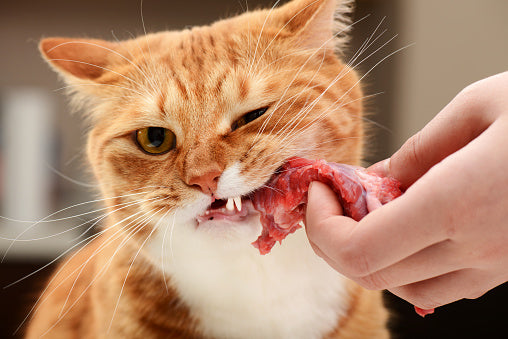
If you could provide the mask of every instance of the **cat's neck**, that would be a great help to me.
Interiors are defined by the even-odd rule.
[[[189,309],[192,316],[196,318],[202,331],[215,337],[226,338],[275,338],[320,338],[329,333],[337,326],[338,320],[347,312],[348,304],[347,282],[313,253],[303,230],[285,240],[284,245],[276,248],[269,255],[263,256],[247,241],[240,242],[235,239],[219,239],[189,225],[175,225],[172,231],[172,240],[161,232],[154,236],[147,248],[152,258],[161,258],[154,266],[161,269],[171,277],[170,282]],[[251,232],[252,241],[259,233],[259,228],[247,225],[240,237],[248,238],[247,233]],[[167,248],[170,241],[173,241],[170,249],[163,254],[160,249]]]

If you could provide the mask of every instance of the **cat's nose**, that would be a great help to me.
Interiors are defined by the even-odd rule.
[[[188,184],[192,186],[197,186],[206,194],[212,194],[216,192],[219,178],[222,173],[219,169],[214,169],[202,174],[191,177],[188,181]]]

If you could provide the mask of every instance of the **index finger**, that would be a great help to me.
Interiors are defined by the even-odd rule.
[[[391,176],[398,179],[406,189],[423,175],[433,166],[451,154],[462,148],[478,136],[492,123],[493,117],[487,114],[482,114],[485,104],[481,99],[481,91],[478,87],[473,85],[463,90],[428,123],[423,129],[410,138],[387,160],[371,166],[370,170],[386,176]]]

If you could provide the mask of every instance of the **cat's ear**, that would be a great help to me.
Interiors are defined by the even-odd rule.
[[[39,48],[43,56],[56,71],[64,76],[65,80],[70,83],[76,82],[95,82],[108,71],[108,66],[117,55],[115,51],[117,44],[106,41],[94,39],[49,38],[40,41]]]
[[[351,0],[294,0],[275,10],[275,19],[285,30],[289,30],[295,41],[301,48],[329,48],[342,50],[347,40],[347,36],[350,26],[350,20],[349,16],[353,8]]]

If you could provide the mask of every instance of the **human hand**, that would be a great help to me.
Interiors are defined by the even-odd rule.
[[[431,309],[464,298],[476,298],[508,280],[508,147],[508,71],[477,82],[464,89],[423,129],[409,140],[390,158],[371,167],[372,171],[398,179],[407,190],[402,196],[372,212],[359,222],[343,216],[341,207],[334,193],[326,185],[316,182],[310,186],[306,218],[306,230],[313,249],[336,270],[369,289],[386,289],[420,308]]]

